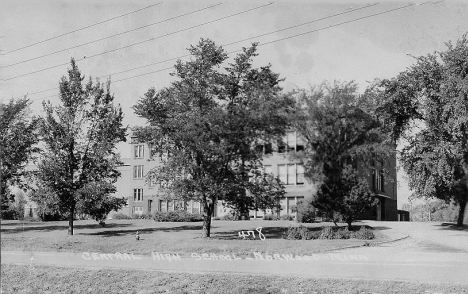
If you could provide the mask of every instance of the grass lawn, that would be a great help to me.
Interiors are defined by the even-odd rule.
[[[318,293],[346,293],[350,294],[391,293],[422,293],[426,294],[445,293],[466,293],[466,286],[445,284],[386,281],[351,280],[343,279],[310,279],[295,277],[261,276],[255,275],[193,274],[130,270],[106,269],[80,269],[64,267],[31,267],[23,265],[2,265],[1,269],[2,283],[2,293],[114,293],[246,293],[305,293],[309,294]]]
[[[75,222],[75,236],[67,236],[68,223],[64,221],[58,222],[38,222],[22,223],[18,221],[2,222],[1,227],[1,250],[86,252],[112,253],[118,252],[150,255],[152,251],[164,253],[178,253],[182,255],[188,255],[192,252],[226,254],[235,253],[239,256],[251,255],[251,252],[297,254],[302,255],[321,252],[335,248],[356,245],[362,245],[366,242],[372,243],[382,241],[387,238],[376,228],[375,234],[377,238],[373,240],[359,240],[355,239],[339,240],[287,240],[282,238],[283,231],[290,225],[299,226],[293,221],[267,221],[261,220],[239,221],[212,221],[212,238],[206,239],[201,238],[202,223],[179,223],[157,222],[153,220],[109,220],[106,227],[101,227],[95,221],[80,220]],[[238,235],[238,231],[254,230],[257,238],[253,240],[243,240]],[[259,240],[255,228],[262,227],[262,232],[267,238],[263,241]],[[330,223],[305,224],[310,227],[319,227],[334,224]],[[136,241],[135,234],[139,230],[140,240]]]

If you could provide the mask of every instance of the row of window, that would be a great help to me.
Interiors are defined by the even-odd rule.
[[[291,131],[292,132],[287,132],[286,136],[281,140],[277,142],[277,153],[283,153],[295,151],[304,151],[304,145],[303,141],[300,136],[297,135],[297,132]],[[261,144],[256,146],[256,150],[265,154],[269,154],[273,153],[273,148],[271,143]]]
[[[295,184],[299,185],[304,184],[304,169],[303,165],[297,164],[283,164],[278,166],[278,175],[280,179],[284,184],[289,185],[295,185]],[[143,165],[135,165],[133,169],[133,179],[143,179],[144,176]],[[272,169],[271,165],[264,165],[264,169],[266,173],[272,173]],[[149,182],[149,186],[152,187],[155,185],[151,179]]]
[[[303,141],[296,131],[289,131],[283,139],[277,142],[277,153],[283,153],[293,151],[304,151],[304,145]],[[270,154],[273,152],[272,143],[266,143],[256,146],[257,151],[262,152],[266,154]],[[144,158],[144,146],[146,146],[142,144],[140,145],[134,145],[134,158]]]
[[[194,213],[199,214],[203,212],[203,210],[199,202],[191,200],[184,203],[183,201],[165,200],[159,200],[158,211],[166,212],[171,211],[180,210],[184,210],[190,213]],[[284,197],[280,200],[280,204],[282,211],[284,211],[288,214],[292,214],[292,208],[297,205],[299,201],[303,201],[304,197],[302,196],[295,196],[291,197]],[[132,214],[143,214],[143,206],[132,206]],[[148,213],[152,212],[151,211],[152,200],[148,200]],[[262,216],[264,212],[259,211],[255,213],[255,216]],[[270,208],[265,212],[268,214],[273,213],[273,212]]]
[[[299,164],[283,164],[278,166],[278,175],[281,181],[286,185],[300,185],[304,184],[304,169],[303,165]],[[384,170],[377,170],[373,169],[372,180],[374,190],[383,191],[385,187],[384,174]],[[133,190],[133,202],[143,202],[143,188],[138,188]],[[272,169],[271,165],[265,165],[264,169],[266,173],[272,173]],[[163,211],[170,211],[170,207],[173,205],[167,202],[166,206],[159,206],[161,207],[165,207]]]

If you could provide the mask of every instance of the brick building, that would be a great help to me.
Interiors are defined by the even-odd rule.
[[[136,214],[147,214],[156,211],[169,211],[180,209],[185,204],[175,201],[163,200],[158,193],[158,186],[145,180],[145,176],[148,171],[160,164],[162,159],[158,156],[151,157],[149,147],[132,139],[130,145],[132,157],[122,159],[125,165],[120,168],[122,175],[116,184],[117,191],[115,196],[128,198],[128,203],[126,207],[122,208],[119,212],[129,215]],[[285,185],[286,191],[285,197],[280,200],[281,214],[293,214],[291,208],[300,201],[312,197],[315,191],[315,186],[304,177],[304,167],[297,161],[291,160],[288,155],[288,151],[299,151],[304,150],[304,145],[296,131],[289,131],[283,140],[284,144],[267,144],[256,147],[264,153],[263,164],[265,171],[279,177]],[[396,157],[390,168],[390,174],[384,175],[381,168],[376,168],[369,180],[370,186],[374,188],[379,198],[379,205],[360,217],[364,219],[387,220],[397,220],[396,183],[386,180],[387,177],[396,178]],[[185,205],[188,212],[201,213],[202,209],[197,201],[191,201]],[[229,213],[220,201],[215,207],[214,216],[221,216]],[[250,211],[251,217],[263,217],[264,211]],[[268,209],[267,214],[272,213]]]

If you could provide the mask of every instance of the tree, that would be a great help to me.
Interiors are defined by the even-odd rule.
[[[63,76],[59,82],[61,106],[54,106],[49,102],[43,104],[45,114],[41,121],[41,135],[46,149],[41,155],[36,176],[38,189],[38,193],[33,193],[31,199],[40,203],[45,202],[58,213],[67,214],[69,221],[69,234],[73,236],[73,220],[78,208],[81,213],[87,213],[101,221],[103,213],[112,209],[116,210],[122,207],[124,200],[115,200],[108,196],[116,190],[114,184],[121,173],[116,169],[121,163],[119,157],[115,152],[116,144],[125,140],[126,128],[122,126],[123,114],[120,106],[115,106],[113,102],[114,98],[110,91],[110,80],[105,85],[96,80],[94,84],[91,78],[84,86],[83,82],[84,78],[81,74],[73,58],[68,73],[68,77]]]
[[[306,153],[300,156],[305,165],[305,175],[317,184],[317,193],[313,203],[316,208],[331,215],[338,213],[343,217],[350,227],[356,216],[373,206],[376,200],[375,195],[369,187],[366,179],[369,169],[375,164],[383,162],[390,157],[392,146],[386,141],[387,137],[383,132],[378,117],[375,116],[374,111],[378,105],[374,91],[370,88],[362,95],[357,95],[357,86],[353,83],[338,83],[331,84],[325,83],[308,91],[302,90],[297,93],[299,103],[295,123],[297,129],[307,144]]]
[[[406,143],[401,152],[402,165],[409,178],[409,186],[418,197],[444,199],[447,203],[452,200],[459,205],[458,227],[463,224],[463,218],[468,196],[468,46],[467,33],[454,45],[447,42],[447,51],[437,52],[416,58],[416,63],[394,78],[382,81],[381,97],[386,102],[378,109],[384,115],[387,127],[391,130],[394,140],[402,140]]]
[[[189,48],[192,59],[186,62],[177,61],[174,75],[177,79],[168,87],[157,91],[152,87],[134,107],[136,114],[147,119],[149,126],[134,128],[135,133],[142,142],[146,142],[151,146],[153,154],[168,154],[167,158],[160,166],[149,172],[149,177],[164,185],[173,197],[184,200],[195,199],[202,204],[204,217],[202,237],[210,237],[211,217],[215,203],[219,200],[223,200],[235,207],[239,211],[238,215],[243,218],[253,204],[258,193],[247,193],[258,181],[249,181],[249,175],[261,167],[262,154],[255,149],[256,145],[278,138],[285,134],[285,129],[289,126],[287,110],[292,102],[291,98],[281,94],[281,89],[278,85],[281,80],[269,67],[252,68],[252,59],[256,54],[256,43],[249,48],[244,48],[223,71],[219,68],[228,58],[226,52],[212,41],[202,39],[198,45]]]
[[[409,211],[411,221],[431,221],[454,222],[457,220],[458,216],[459,207],[452,202],[447,204],[446,201],[441,199],[415,199],[413,194],[410,198],[409,203],[405,203],[402,208],[405,210]]]
[[[15,202],[14,195],[10,193],[9,187],[16,185],[21,188],[27,188],[27,182],[25,181],[26,171],[25,167],[33,154],[38,151],[37,145],[38,137],[37,129],[38,119],[34,117],[30,118],[30,112],[29,107],[31,103],[27,97],[17,100],[11,99],[8,104],[2,106],[2,113],[0,116],[0,188],[2,212]]]

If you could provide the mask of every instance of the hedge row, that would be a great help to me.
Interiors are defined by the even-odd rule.
[[[165,212],[157,211],[151,214],[136,214],[131,216],[121,213],[117,213],[113,215],[113,219],[152,219],[159,222],[192,222],[203,221],[203,216],[199,214],[194,214],[183,211],[173,211]]]
[[[284,236],[285,239],[296,240],[327,239],[360,239],[367,240],[374,239],[375,237],[373,230],[367,227],[362,226],[357,230],[350,231],[347,227],[324,227],[320,230],[312,230],[309,228],[303,226],[295,227],[291,226],[286,229]]]

